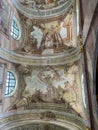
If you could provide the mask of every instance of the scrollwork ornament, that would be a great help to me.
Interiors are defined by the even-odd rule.
[[[84,52],[83,51],[83,46],[82,35],[80,35],[82,34],[78,35],[78,43],[80,47],[80,53]]]

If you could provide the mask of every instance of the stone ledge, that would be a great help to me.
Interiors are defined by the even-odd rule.
[[[37,66],[42,65],[42,66],[51,65],[60,65],[72,63],[80,59],[81,53],[80,47],[77,47],[77,48],[66,50],[65,52],[56,54],[57,55],[48,55],[50,56],[41,55],[35,56],[37,55],[24,55],[13,52],[15,51],[10,51],[6,49],[2,48],[0,48],[0,57],[3,59],[13,63],[18,63],[28,65],[37,65],[35,66],[39,65]]]
[[[59,126],[61,126],[69,130],[69,129],[76,130],[86,130],[87,126],[86,120],[85,122],[82,118],[81,118],[75,115],[64,112],[60,112],[51,110],[40,110],[42,109],[38,110],[37,109],[35,110],[31,110],[19,111],[15,111],[7,113],[2,114],[0,117],[0,130],[9,130],[16,127],[28,124],[35,123],[33,124],[40,123],[44,123],[55,124]],[[48,112],[52,113],[52,115],[56,115],[51,117],[49,116],[47,116]],[[43,119],[42,117],[43,115]],[[45,114],[46,113],[46,116]],[[51,114],[49,113],[50,114],[51,116]]]

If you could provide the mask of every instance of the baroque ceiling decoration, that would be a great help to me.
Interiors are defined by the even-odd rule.
[[[9,59],[9,61],[16,63],[21,63],[33,65],[52,65],[70,63],[74,61],[79,59],[80,57],[81,47],[80,49],[79,41],[75,42],[74,41],[75,37],[74,34],[76,33],[76,29],[73,23],[74,23],[74,19],[77,18],[73,15],[74,8],[73,10],[75,0],[47,0],[43,1],[39,0],[12,0],[12,2],[18,11],[20,22],[22,25],[22,33],[25,38],[22,43],[21,46],[17,44],[17,48],[16,48],[12,51],[1,48],[1,52],[0,56],[5,59]],[[49,18],[46,14],[44,18],[42,14],[41,13],[41,17],[37,16],[38,15],[32,13],[32,17],[29,11],[33,12],[32,11],[38,12],[38,10],[41,11],[50,11],[54,12],[54,13],[54,18],[52,14],[48,14]],[[51,9],[57,9],[58,11],[59,12],[55,12]],[[59,9],[58,8],[62,9],[64,13],[61,13]],[[39,8],[37,11],[34,7],[34,6]],[[63,5],[67,6],[63,8]],[[26,14],[30,14],[30,18],[28,15]],[[56,13],[58,13],[59,14],[55,14]]]
[[[34,55],[32,54],[41,55],[53,55],[56,53],[62,53],[71,48],[72,49],[76,49],[74,48],[73,37],[73,31],[74,33],[73,26],[73,11],[72,7],[73,7],[75,1],[73,0],[42,0],[19,0],[12,0],[13,3],[18,11],[19,16],[22,24],[24,24],[25,28],[25,34],[26,38],[24,44],[20,47],[15,50],[15,53],[24,54]]]
[[[9,126],[10,130],[18,129],[32,129],[34,124],[34,129],[48,130],[53,128],[63,130],[82,130],[86,129],[87,124],[85,123],[86,116],[82,99],[81,86],[79,77],[80,75],[80,64],[79,60],[81,55],[82,48],[81,44],[82,42],[82,38],[76,36],[77,30],[75,22],[76,16],[73,7],[75,0],[12,0],[12,2],[16,8],[19,16],[18,19],[23,28],[24,29],[20,31],[24,34],[24,42],[21,42],[21,46],[17,43],[17,47],[13,51],[0,47],[0,57],[12,63],[16,63],[15,69],[18,75],[18,85],[16,93],[15,91],[16,97],[13,96],[13,102],[9,103],[9,106],[6,107],[6,111],[11,111],[3,118],[1,114],[0,118],[0,129],[3,130]],[[29,127],[28,124],[25,128],[24,124],[28,123],[35,123]],[[49,123],[48,125],[40,125],[40,122]],[[60,126],[55,128],[51,123],[55,124]],[[17,111],[15,114],[15,109]],[[9,113],[12,111],[14,113]],[[3,123],[1,120],[2,117]],[[74,39],[78,39],[75,41]]]
[[[15,51],[9,51],[3,48],[0,48],[0,57],[13,63],[19,63],[17,64],[21,63],[20,64],[39,66],[39,65],[43,66],[50,65],[59,65],[71,63],[80,59],[81,54],[80,47],[79,47],[75,49],[70,49],[65,52],[67,53],[61,53],[63,54],[58,53],[54,55],[31,55],[33,56],[26,54],[21,53],[19,54],[20,53],[15,53]]]
[[[25,26],[26,32],[26,41],[20,51],[25,53],[34,54],[43,54],[41,55],[47,54],[51,54],[63,52],[68,49],[73,47],[72,44],[72,14],[70,13],[63,19],[58,19],[50,21],[43,21],[43,22],[39,20],[35,21],[37,20],[30,19],[26,17],[20,13],[19,14],[20,18],[23,22]]]
[[[56,17],[60,15],[64,15],[65,13],[69,11],[69,10],[72,6],[74,2],[74,0],[12,0],[13,3],[18,10],[26,16],[30,18],[41,19],[39,18],[44,19],[49,18]]]
[[[55,111],[50,112],[50,111],[41,110],[35,111],[37,110],[26,111],[26,110],[24,111],[17,111],[12,114],[11,113],[7,113],[5,116],[5,117],[0,118],[0,123],[1,125],[0,130],[8,129],[9,130],[26,130],[30,129],[35,130],[56,130],[54,129],[59,130],[85,130],[87,129],[86,124],[86,122],[82,121],[81,118],[77,117],[67,113],[61,112],[61,116],[59,112],[58,113]],[[56,119],[53,118],[53,115],[57,116],[56,117]],[[44,119],[44,120],[42,120],[42,116]],[[8,122],[9,119],[9,124]],[[45,119],[46,118],[46,121]],[[63,120],[64,119],[66,120]],[[19,123],[16,123],[17,122]]]

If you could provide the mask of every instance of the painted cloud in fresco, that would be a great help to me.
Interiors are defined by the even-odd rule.
[[[60,69],[56,68],[56,71],[54,68],[50,67],[47,67],[43,70],[35,71],[35,70],[33,71],[31,76],[25,77],[25,81],[27,85],[25,90],[23,91],[29,93],[29,95],[34,95],[38,96],[40,95],[41,100],[44,102],[56,102],[54,101],[62,102],[61,99],[63,99],[63,102],[72,102],[76,101],[77,95],[76,91],[74,89],[78,88],[77,87],[75,84],[74,79],[75,75],[74,74],[70,74],[66,76],[65,74],[65,70],[64,69]],[[36,95],[37,93],[38,95]],[[37,97],[35,97],[37,98],[39,97]]]
[[[80,89],[80,82],[78,78],[77,78],[79,73],[78,69],[78,65],[75,64],[69,67],[64,66],[60,67],[53,66],[39,67],[33,67],[30,75],[24,75],[25,84],[26,84],[24,88],[22,90],[20,94],[21,98],[20,100],[17,99],[14,105],[11,109],[20,109],[18,108],[25,109],[31,109],[36,107],[36,104],[38,107],[42,107],[39,105],[43,104],[46,106],[52,104],[59,105],[59,107],[63,107],[67,106],[69,110],[69,106],[75,111],[81,115],[83,114],[82,107],[82,102],[79,97],[81,96]]]
[[[43,92],[45,92],[43,93],[47,92],[47,88],[46,84],[39,79],[36,75],[32,75],[32,77],[27,77],[25,80],[27,85],[26,90],[27,92],[28,90],[30,95],[31,95],[35,93],[37,89],[38,91],[39,89]]]
[[[35,26],[33,26],[34,31],[32,33],[31,31],[31,36],[33,36],[36,40],[37,38],[37,46],[39,49],[40,46],[43,35],[43,34],[40,28],[39,28]]]

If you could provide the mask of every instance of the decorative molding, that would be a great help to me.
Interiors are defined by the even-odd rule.
[[[35,123],[37,124],[32,123],[32,124],[23,125],[15,128],[9,129],[12,130],[65,130],[65,129],[65,128],[58,125],[46,123]],[[70,130],[68,129],[66,129],[66,130]]]
[[[41,115],[40,119],[55,120],[56,118],[56,117],[55,113],[54,113],[50,111],[44,111],[46,112],[42,112]]]
[[[40,9],[38,10],[28,8],[24,6],[17,0],[12,0],[12,2],[18,10],[24,14],[28,17],[30,18],[41,19],[45,19],[55,17],[62,15],[63,15],[68,12],[70,8],[71,8],[73,4],[73,0],[69,0],[67,1],[63,4],[61,4],[61,5],[51,9],[41,10]]]
[[[78,39],[77,37],[78,41],[78,43],[80,46],[80,52],[83,52],[83,46],[82,35],[78,35]]]
[[[65,51],[65,52],[52,55],[27,55],[15,53],[14,51],[10,51],[6,49],[2,48],[0,48],[0,56],[1,58],[13,63],[23,64],[28,65],[39,65],[37,66],[42,65],[42,66],[45,65],[59,65],[71,63],[76,61],[79,60],[79,59],[81,55],[80,47],[76,47],[78,48],[74,48],[66,50]]]
[[[43,124],[47,123],[50,124],[54,124],[69,130],[69,129],[78,130],[86,130],[87,126],[85,125],[87,125],[86,121],[85,121],[81,118],[75,115],[69,114],[69,113],[50,110],[48,110],[49,111],[55,115],[56,115],[56,120],[53,119],[55,118],[51,118],[51,120],[47,120],[47,118],[40,119],[42,113],[47,113],[47,111],[47,110],[43,110],[39,109],[40,110],[33,110],[17,111],[13,111],[12,113],[8,112],[10,113],[5,113],[4,115],[4,113],[0,115],[0,130],[12,130],[10,129],[25,125],[32,124],[32,123],[34,124],[38,123],[40,124],[44,123]]]

